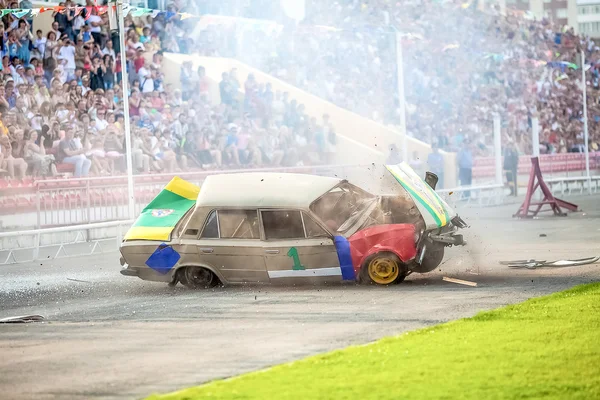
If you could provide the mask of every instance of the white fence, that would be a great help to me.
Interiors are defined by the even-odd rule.
[[[118,251],[123,236],[134,221],[126,220],[109,222],[34,230],[7,232],[0,232],[0,265],[7,264],[12,264],[76,256],[83,256]]]
[[[554,193],[559,193],[562,195],[577,194],[575,193],[584,194],[587,192],[591,194],[595,194],[599,192],[600,188],[600,175],[595,175],[588,178],[584,176],[580,177],[572,177],[549,179],[545,180],[545,181],[552,191]]]

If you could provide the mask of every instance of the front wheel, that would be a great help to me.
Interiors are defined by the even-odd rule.
[[[427,248],[421,264],[417,267],[412,269],[413,272],[422,273],[427,273],[432,271],[436,269],[441,263],[443,259],[444,255],[444,246],[432,246]]]
[[[406,278],[406,271],[400,259],[395,254],[389,253],[378,253],[367,258],[363,265],[362,269],[361,280],[366,283],[372,283],[380,285],[388,285],[401,282]]]
[[[179,281],[185,286],[191,289],[211,288],[217,286],[219,282],[219,280],[213,272],[208,269],[201,267],[193,266],[189,266],[184,268],[180,273],[180,277]]]

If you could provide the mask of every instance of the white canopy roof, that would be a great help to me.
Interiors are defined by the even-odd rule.
[[[197,206],[204,207],[250,207],[254,208],[265,207],[306,208],[316,199],[340,183],[342,179],[302,174],[263,172],[252,172],[248,173],[222,174],[208,176],[202,185],[197,201]]]

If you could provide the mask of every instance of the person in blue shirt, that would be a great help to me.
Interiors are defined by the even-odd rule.
[[[471,186],[472,182],[472,176],[473,158],[469,140],[464,140],[462,148],[458,154],[457,158],[459,169],[459,181],[461,186]],[[464,198],[470,198],[470,191],[464,191]]]
[[[437,175],[438,177],[438,181],[436,189],[443,189],[444,185],[444,160],[442,155],[439,150],[437,143],[432,144],[432,153],[428,154],[427,163],[429,171]]]
[[[510,188],[511,192],[511,196],[518,196],[518,188],[517,181],[518,171],[519,155],[514,143],[511,139],[504,150],[504,169],[506,173],[507,182]]]

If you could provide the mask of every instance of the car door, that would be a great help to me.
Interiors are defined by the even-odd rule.
[[[197,250],[200,259],[218,270],[225,280],[232,283],[249,282],[269,282],[265,264],[263,244],[260,239],[260,230],[258,214],[258,210],[226,209],[218,209],[209,213],[197,243]]]
[[[272,282],[288,282],[293,283],[321,281],[331,282],[342,280],[342,274],[335,245],[333,239],[329,233],[306,213],[299,210],[273,209],[260,209],[264,239],[263,243],[265,262],[268,275]]]

